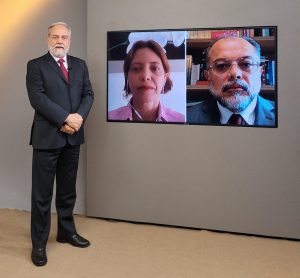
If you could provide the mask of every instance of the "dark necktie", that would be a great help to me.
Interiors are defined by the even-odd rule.
[[[59,59],[58,62],[60,65],[60,67],[64,75],[65,79],[69,82],[69,77],[68,72],[64,65],[64,59]]]
[[[241,115],[239,114],[232,114],[228,121],[228,124],[231,125],[242,125],[243,123],[243,119]]]

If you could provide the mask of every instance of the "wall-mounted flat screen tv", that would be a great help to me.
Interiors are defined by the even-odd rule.
[[[180,29],[172,30],[111,31],[107,32],[107,121],[114,122],[154,123],[192,125],[234,126],[251,127],[277,127],[278,118],[277,89],[277,26],[261,26],[259,27],[235,27]]]

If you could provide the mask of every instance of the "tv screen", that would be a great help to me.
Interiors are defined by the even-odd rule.
[[[107,33],[107,121],[170,124],[258,127],[277,127],[277,26],[272,26],[255,27],[198,28],[190,29],[133,31],[111,31]]]

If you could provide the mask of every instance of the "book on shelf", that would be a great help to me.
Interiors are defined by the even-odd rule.
[[[240,28],[238,29],[234,29],[212,30],[198,30],[188,31],[188,39],[217,39],[221,37],[228,36],[232,36],[230,35],[236,36],[257,37],[261,37],[274,36],[275,30],[274,28]]]
[[[190,84],[191,75],[192,61],[192,55],[186,55],[186,84]]]
[[[269,67],[269,71],[268,69],[269,75],[269,84],[267,85],[275,86],[275,61],[271,60],[270,60],[268,65]]]
[[[200,64],[192,64],[191,70],[191,74],[190,85],[196,85],[196,83],[199,79],[200,75]]]
[[[195,30],[193,31],[189,31],[187,32],[188,36],[188,39],[209,39],[211,38],[211,34],[210,32],[212,31],[208,30]]]
[[[245,28],[245,29],[221,30],[211,31],[211,39],[217,39],[222,37],[231,36],[238,36],[242,37],[243,36],[250,37],[254,37],[254,29],[252,28]]]
[[[206,68],[206,60],[204,56],[202,56],[199,63],[200,63],[200,72],[199,81],[204,81],[206,80],[205,73],[204,75]]]
[[[214,30],[216,31],[211,31],[211,39],[216,39],[226,36],[239,36],[240,34],[239,30]]]
[[[261,64],[263,68],[262,77],[262,83],[263,85],[267,85],[274,86],[276,82],[276,73],[275,75],[276,62],[273,60],[271,60],[264,56],[261,56]]]
[[[187,56],[186,54],[186,84],[189,85],[195,85],[198,80],[206,80],[206,78],[204,74],[204,72],[206,68],[206,60],[204,56],[202,55],[192,55],[188,54]]]
[[[255,28],[254,31],[254,37],[263,37],[274,36],[275,34],[275,28]]]
[[[269,28],[263,28],[262,31],[262,35],[263,37],[268,36],[270,36],[270,32]]]

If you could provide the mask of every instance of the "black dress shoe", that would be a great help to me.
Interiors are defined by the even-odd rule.
[[[40,248],[34,247],[32,250],[31,258],[33,263],[37,266],[44,266],[47,262],[46,249],[44,248]]]
[[[90,242],[86,239],[77,234],[74,234],[74,235],[67,237],[57,236],[57,241],[61,243],[68,243],[74,246],[82,248],[88,247],[90,244]]]

